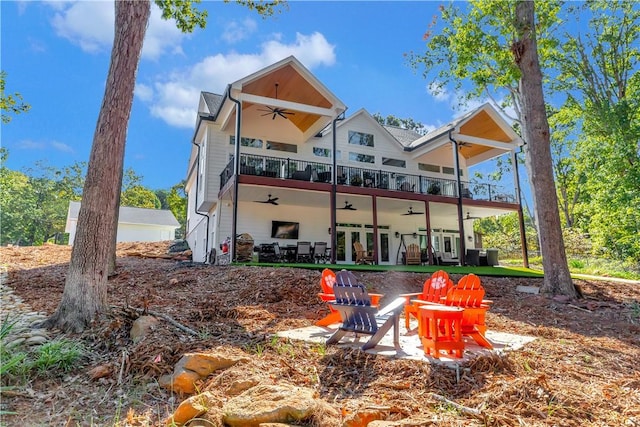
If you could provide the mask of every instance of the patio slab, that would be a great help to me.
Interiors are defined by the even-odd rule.
[[[411,325],[413,329],[408,334],[402,324],[400,328],[400,351],[396,351],[393,345],[393,330],[387,333],[375,348],[367,350],[366,353],[388,357],[423,361],[429,363],[439,363],[452,366],[456,366],[481,355],[498,354],[508,351],[514,351],[535,340],[535,337],[525,336],[488,330],[484,336],[495,346],[492,350],[481,347],[468,337],[464,337],[465,345],[465,350],[461,359],[446,356],[442,354],[439,359],[425,355],[422,344],[418,336],[417,323]],[[277,332],[277,336],[291,339],[324,344],[327,340],[337,329],[340,324],[336,324],[325,327],[311,326],[292,330]],[[361,335],[357,341],[354,334],[347,334],[337,346],[345,348],[360,348],[369,339],[369,335]]]

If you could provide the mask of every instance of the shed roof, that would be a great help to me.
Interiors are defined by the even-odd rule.
[[[170,210],[164,210],[122,206],[121,205],[119,212],[119,223],[159,226],[179,228],[181,226],[173,214]],[[77,201],[71,201],[69,207],[68,216],[67,220],[77,220],[81,203]]]

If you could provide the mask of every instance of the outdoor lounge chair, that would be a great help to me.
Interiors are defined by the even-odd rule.
[[[399,338],[399,318],[404,305],[404,298],[399,297],[381,310],[372,306],[370,297],[364,285],[350,286],[345,286],[337,282],[333,288],[336,299],[330,303],[333,309],[339,312],[342,320],[341,327],[327,340],[326,345],[336,344],[349,332],[355,333],[358,340],[360,334],[371,335],[370,339],[361,347],[363,351],[375,347],[390,329],[394,327],[393,343],[396,351],[400,351]]]
[[[315,323],[316,326],[327,326],[332,324],[341,322],[341,318],[340,315],[329,303],[335,300],[336,298],[333,291],[333,288],[337,280],[344,286],[357,286],[361,284],[353,273],[345,270],[340,271],[337,276],[332,270],[327,268],[323,270],[320,282],[322,292],[318,294],[320,299],[328,304],[329,314]],[[383,296],[382,294],[370,293],[369,295],[372,307],[379,307],[380,300]]]
[[[353,245],[356,256],[356,264],[375,264],[374,256],[371,251],[366,251],[361,243],[356,241]]]
[[[417,244],[413,243],[408,246],[406,252],[406,265],[421,265],[421,253],[420,248]]]
[[[292,174],[291,178],[297,180],[307,181],[311,181],[312,177],[312,170],[311,165],[307,165],[305,169],[300,171],[296,171]]]
[[[441,303],[441,300],[454,285],[448,274],[443,269],[435,272],[424,282],[422,292],[404,294],[398,295],[406,299],[406,304],[404,310],[405,326],[408,333],[410,330],[410,317],[414,316],[417,320],[418,316],[418,308],[427,303]]]
[[[469,274],[462,277],[454,287],[450,288],[445,297],[441,297],[441,303],[448,306],[458,307],[464,309],[461,326],[462,335],[469,336],[475,340],[478,345],[488,348],[493,348],[492,344],[488,341],[484,335],[487,329],[485,321],[485,315],[492,301],[484,299],[485,292],[480,282],[479,277],[474,274]],[[426,326],[419,323],[419,334],[422,338]],[[425,300],[422,305],[431,304]],[[421,304],[420,300],[414,300],[417,304]]]

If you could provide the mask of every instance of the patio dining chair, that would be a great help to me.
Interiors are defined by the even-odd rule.
[[[313,260],[317,263],[326,263],[327,259],[327,242],[315,242],[313,248]]]
[[[312,252],[311,243],[308,241],[298,241],[297,243],[296,258],[296,262],[300,262],[313,263],[312,255],[313,257]]]

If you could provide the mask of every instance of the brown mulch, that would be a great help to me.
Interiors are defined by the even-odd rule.
[[[2,395],[3,409],[18,413],[3,416],[2,425],[157,425],[182,401],[156,385],[158,377],[169,372],[185,352],[213,349],[247,353],[255,362],[214,375],[201,385],[201,390],[216,390],[237,380],[284,382],[317,389],[319,396],[344,414],[371,407],[384,408],[388,420],[420,416],[437,426],[479,425],[506,426],[640,426],[640,284],[576,280],[586,298],[570,302],[516,292],[517,285],[541,286],[540,279],[481,277],[489,299],[495,301],[487,315],[489,329],[537,337],[535,341],[512,353],[476,358],[463,367],[459,380],[452,369],[414,361],[389,359],[352,350],[272,338],[274,332],[308,326],[325,314],[326,306],[318,299],[320,271],[288,268],[206,266],[165,258],[168,242],[153,244],[118,244],[118,274],[109,279],[108,297],[113,310],[100,322],[82,334],[64,337],[81,341],[89,352],[77,369],[63,376],[39,376]],[[0,258],[9,271],[6,282],[33,310],[53,313],[60,301],[71,250],[68,246],[0,247]],[[398,294],[419,291],[427,274],[391,272],[383,273],[356,273],[373,291],[384,294],[383,304]],[[195,337],[165,321],[150,336],[135,345],[129,338],[130,326],[142,310],[163,314],[198,333]],[[476,416],[438,400],[434,393],[480,413]],[[91,379],[96,366],[104,370],[99,379]]]

